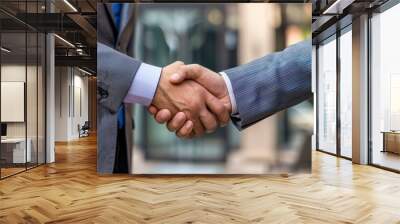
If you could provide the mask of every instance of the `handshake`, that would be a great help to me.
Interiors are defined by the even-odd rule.
[[[185,138],[189,138],[201,136],[205,133],[210,133],[216,130],[220,126],[224,126],[228,124],[232,110],[230,98],[226,84],[222,76],[202,66],[196,64],[186,65],[179,60],[163,68],[161,74],[159,84],[152,102],[148,109],[158,123],[167,123],[168,131],[175,132],[178,137]]]

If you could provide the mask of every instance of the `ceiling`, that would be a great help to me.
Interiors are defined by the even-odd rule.
[[[356,17],[363,13],[373,10],[387,2],[389,0],[312,0],[313,5],[312,16],[312,27],[313,43],[316,44],[332,35],[352,22],[352,18]]]
[[[36,34],[46,32],[56,33],[55,43],[56,65],[71,66],[78,66],[95,74],[96,66],[96,27],[97,23],[96,18],[96,0],[47,0],[47,5],[45,0],[0,0],[0,25],[2,33],[2,45],[12,50],[7,56],[11,60],[20,60],[27,55],[30,58],[34,57],[37,51],[43,47],[42,44],[37,45]],[[28,34],[31,32],[35,34]]]

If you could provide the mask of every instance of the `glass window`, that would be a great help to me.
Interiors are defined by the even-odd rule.
[[[336,41],[335,37],[331,37],[332,40],[327,42],[320,45],[318,49],[318,119],[318,149],[328,152],[332,153],[336,153]]]
[[[350,30],[341,35],[340,40],[340,124],[340,149],[341,155],[347,157],[352,158],[352,34],[351,30]]]
[[[38,111],[37,110],[38,119],[38,127],[37,146],[38,152],[37,150],[38,155],[37,160],[38,164],[44,164],[45,162],[45,132],[45,92],[46,94],[45,87],[46,87],[45,82],[46,81],[45,76],[45,64],[46,56],[45,47],[46,41],[45,34],[39,32],[38,37],[38,65],[37,70],[38,68],[37,84],[38,98],[37,96],[38,106],[37,105]]]
[[[28,169],[37,165],[37,150],[38,146],[37,141],[37,121],[38,116],[37,111],[37,93],[38,89],[37,87],[38,71],[37,62],[38,64],[37,49],[37,45],[38,37],[36,32],[28,32],[27,35],[27,72],[26,90],[27,92],[26,98],[27,126],[27,138],[31,153],[29,154],[30,158],[27,164]]]
[[[30,141],[27,141],[26,135],[27,131],[25,112],[26,105],[25,102],[27,66],[26,65],[26,32],[12,33],[1,33],[1,46],[3,50],[1,50],[1,106],[0,105],[1,113],[2,134],[1,145],[1,159],[2,163],[1,174],[4,177],[26,170],[26,162],[30,162],[31,154]]]
[[[0,157],[0,178],[6,177],[36,166],[45,162],[45,77],[44,73],[45,57],[45,35],[20,21],[4,13],[0,13],[0,17],[7,20],[7,23],[0,23],[0,37],[1,55],[0,59],[1,71],[0,76],[1,104],[0,108],[1,114],[1,132]],[[0,3],[0,7],[4,10],[16,13],[35,13],[42,12],[43,7],[39,7],[39,1],[31,2],[27,5],[26,1],[11,1]]]
[[[399,30],[395,28],[400,20],[400,5],[397,5],[381,13],[373,15],[371,22],[372,35],[371,39],[372,43],[371,56],[372,61],[371,84],[371,112],[370,116],[371,122],[372,155],[372,163],[393,169],[400,170],[400,107],[398,97],[400,94],[400,66],[398,54],[400,51],[400,43],[399,45],[400,34]]]

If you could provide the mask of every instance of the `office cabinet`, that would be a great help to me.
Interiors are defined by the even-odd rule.
[[[390,152],[398,154],[400,154],[400,132],[382,132],[383,134],[383,152]]]

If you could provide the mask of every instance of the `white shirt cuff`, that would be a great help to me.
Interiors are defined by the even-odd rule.
[[[233,90],[231,82],[229,78],[226,74],[225,72],[220,72],[224,80],[227,87],[228,92],[230,99],[232,108],[232,112],[231,115],[237,115],[237,108],[236,101]]]
[[[142,105],[149,106],[151,103],[155,94],[157,88],[161,73],[162,68],[144,63],[142,63],[137,71],[129,90],[128,93],[124,99],[124,103],[137,103]]]

